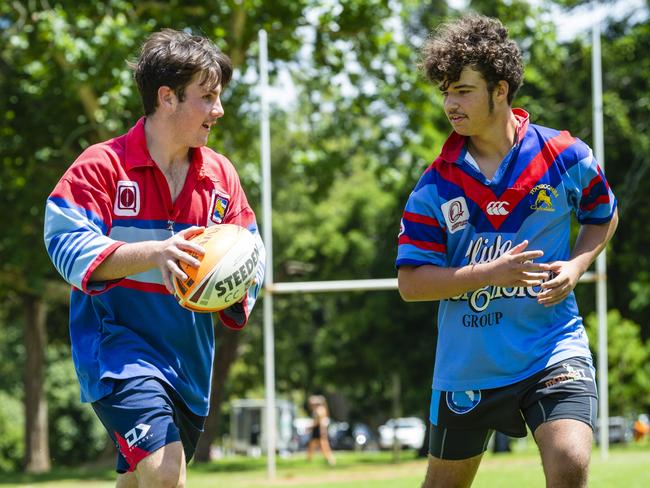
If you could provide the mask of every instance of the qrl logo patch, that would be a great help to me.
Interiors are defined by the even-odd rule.
[[[119,216],[135,216],[139,214],[140,208],[140,192],[138,182],[133,181],[122,180],[117,182],[117,186],[114,207],[114,215]]]
[[[446,400],[448,408],[456,414],[465,414],[472,410],[478,405],[481,400],[481,390],[468,390],[466,391],[460,391],[446,392]]]
[[[449,233],[453,233],[466,227],[469,220],[469,212],[467,203],[464,197],[458,197],[444,203],[441,207],[447,226]]]

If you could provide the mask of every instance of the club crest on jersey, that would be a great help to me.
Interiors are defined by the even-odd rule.
[[[481,390],[468,390],[466,391],[452,391],[446,392],[446,400],[448,408],[456,414],[463,414],[467,413],[476,407],[479,403],[481,399]]]
[[[441,207],[447,226],[448,232],[453,233],[466,227],[469,220],[469,212],[466,201],[464,197],[458,197],[444,203]]]
[[[544,211],[555,211],[553,202],[553,198],[558,198],[558,191],[550,185],[546,184],[541,184],[534,186],[530,192],[529,192],[531,204],[530,208],[533,210]]]
[[[114,204],[114,215],[119,216],[135,216],[139,214],[140,208],[140,192],[138,183],[134,181],[121,180],[117,182],[116,194]]]
[[[210,208],[210,215],[208,225],[210,222],[218,224],[222,223],[229,205],[230,196],[225,194],[221,194],[213,190],[211,203]]]

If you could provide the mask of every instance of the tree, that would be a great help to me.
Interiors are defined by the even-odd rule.
[[[640,326],[632,321],[623,318],[617,310],[609,310],[607,317],[608,345],[607,355],[609,394],[609,405],[610,411],[613,415],[634,416],[641,412],[646,412],[650,407],[650,341],[642,341],[640,334]],[[591,314],[586,321],[588,334],[591,346],[594,350],[597,358],[599,354],[598,331],[598,322],[595,314]]]

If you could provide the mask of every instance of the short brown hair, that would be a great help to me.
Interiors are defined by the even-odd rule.
[[[130,63],[140,94],[146,116],[154,113],[157,107],[157,97],[158,89],[162,86],[169,86],[178,96],[179,100],[183,101],[185,88],[198,73],[201,77],[200,84],[205,85],[212,89],[220,85],[224,87],[230,82],[233,69],[230,59],[213,43],[208,38],[170,29],[164,29],[150,35],[142,45],[140,56],[136,63]]]
[[[450,83],[457,82],[464,67],[472,67],[483,75],[491,92],[500,80],[504,80],[509,84],[508,103],[511,103],[523,80],[523,64],[521,52],[516,43],[508,38],[508,31],[499,20],[480,15],[469,15],[455,21],[442,24],[434,31],[421,50],[421,68],[432,83],[440,84],[441,89],[446,90]]]

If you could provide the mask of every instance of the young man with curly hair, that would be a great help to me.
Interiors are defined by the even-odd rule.
[[[149,36],[133,69],[145,113],[125,135],[88,147],[66,171],[47,200],[45,219],[45,242],[50,257],[63,278],[71,284],[70,327],[72,354],[81,389],[81,400],[91,404],[117,448],[117,488],[184,487],[186,480],[186,464],[192,457],[208,413],[213,359],[215,348],[212,314],[192,312],[180,307],[173,296],[172,278],[187,279],[178,263],[196,267],[204,250],[189,238],[204,227],[226,223],[247,227],[255,236],[261,254],[256,281],[242,301],[218,313],[220,322],[237,330],[246,324],[262,283],[264,272],[264,249],[253,212],[248,203],[235,168],[227,158],[206,147],[210,132],[214,132],[224,112],[220,96],[233,75],[231,61],[209,39],[166,28]]]
[[[439,332],[430,409],[429,465],[423,487],[470,487],[492,433],[496,430],[514,437],[525,437],[528,425],[540,450],[547,487],[586,487],[596,415],[597,395],[591,352],[572,289],[610,239],[617,225],[616,201],[589,147],[566,132],[531,124],[527,111],[510,107],[524,75],[521,52],[498,20],[474,15],[440,26],[422,48],[422,67],[429,80],[440,88],[444,99],[444,109],[453,130],[438,157],[424,172],[407,201],[400,228],[397,262],[400,295],[407,301],[440,301],[438,319]],[[569,242],[571,213],[575,214],[581,227],[572,249]]]

